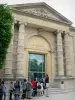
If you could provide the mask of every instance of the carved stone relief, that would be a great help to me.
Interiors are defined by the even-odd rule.
[[[20,10],[26,13],[27,13],[38,16],[44,17],[50,19],[52,19],[60,21],[62,20],[56,16],[51,12],[46,9],[41,7],[42,8],[30,8],[22,9]]]

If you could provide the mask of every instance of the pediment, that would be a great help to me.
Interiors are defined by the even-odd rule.
[[[44,3],[32,3],[34,4],[30,3],[32,4],[21,4],[12,6],[14,11],[17,10],[15,11],[21,12],[27,14],[32,15],[43,18],[50,19],[56,21],[63,22],[68,24],[72,24],[72,22],[59,13],[51,7],[48,5]]]
[[[51,19],[60,20],[57,16],[54,15],[49,11],[44,8],[40,7],[41,8],[32,8],[26,9],[22,9],[23,12],[31,14],[38,16],[40,16]]]

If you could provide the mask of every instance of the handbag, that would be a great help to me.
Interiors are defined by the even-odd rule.
[[[48,88],[49,87],[49,83],[46,83],[46,88]]]

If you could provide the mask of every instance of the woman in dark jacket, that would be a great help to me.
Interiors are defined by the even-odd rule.
[[[49,84],[49,76],[47,74],[45,77],[45,84],[46,88],[50,86],[48,86]]]

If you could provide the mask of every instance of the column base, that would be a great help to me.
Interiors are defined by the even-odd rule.
[[[4,75],[0,75],[0,78],[4,80],[14,80],[14,76],[11,74],[2,74]]]
[[[22,75],[20,74],[19,74],[17,74],[16,77],[16,79],[20,79],[21,80],[26,78]]]
[[[63,76],[58,76],[54,78],[54,86],[58,88],[61,88],[62,84],[64,85],[64,89],[74,88],[74,77],[70,76],[65,76],[67,77]]]

